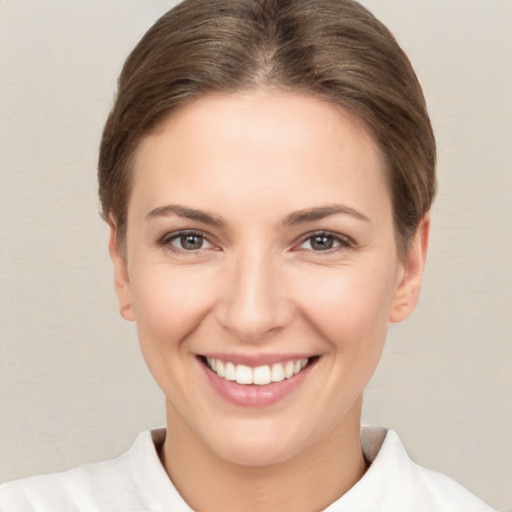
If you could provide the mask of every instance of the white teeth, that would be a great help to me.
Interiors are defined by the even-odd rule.
[[[292,377],[294,373],[294,363],[293,361],[289,361],[284,368],[284,375],[287,379]]]
[[[265,385],[271,383],[271,371],[269,365],[265,366],[262,366],[254,368],[252,378],[253,384],[261,385]]]
[[[236,368],[236,377],[235,379],[237,383],[242,384],[252,384],[252,370],[250,367],[242,365],[237,365]]]
[[[271,375],[271,381],[274,382],[279,382],[285,379],[284,371],[283,366],[282,364],[274,364],[273,366],[272,364]]]
[[[228,380],[232,381],[236,380],[236,372],[234,364],[230,362],[227,362],[225,366],[225,379]]]
[[[264,365],[253,368],[245,365],[236,365],[231,362],[226,362],[208,357],[206,361],[211,370],[215,372],[218,376],[230,381],[236,381],[238,384],[249,385],[253,384],[262,386],[275,382],[279,382],[292,377],[298,373],[307,366],[310,359],[306,358],[299,360],[291,360],[284,363],[274,363],[272,366]]]

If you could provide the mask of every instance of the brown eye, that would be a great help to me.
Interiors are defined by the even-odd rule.
[[[332,236],[324,235],[318,235],[311,238],[311,248],[316,251],[323,251],[331,249],[335,246],[335,241]]]
[[[348,237],[342,234],[326,232],[317,232],[310,235],[303,239],[303,242],[296,249],[305,250],[316,252],[325,252],[341,250],[353,247],[353,241]]]
[[[188,251],[197,250],[202,248],[204,243],[204,239],[202,236],[195,234],[185,234],[180,236],[177,240],[179,244],[181,249],[188,250]]]
[[[193,252],[208,249],[212,249],[213,245],[208,240],[201,232],[189,231],[182,231],[178,232],[170,233],[162,238],[159,244],[175,252]]]

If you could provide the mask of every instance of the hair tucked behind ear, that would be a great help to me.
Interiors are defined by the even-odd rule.
[[[166,116],[191,99],[211,91],[232,92],[267,86],[308,94],[333,103],[360,117],[366,124],[378,143],[384,159],[393,205],[395,227],[401,252],[405,250],[421,219],[430,208],[435,194],[435,142],[421,88],[409,61],[387,28],[357,2],[349,0],[185,0],[158,20],[137,45],[126,61],[119,79],[117,97],[104,129],[99,158],[99,191],[104,219],[115,223],[121,240],[125,237],[127,210],[131,186],[133,157],[141,140]]]

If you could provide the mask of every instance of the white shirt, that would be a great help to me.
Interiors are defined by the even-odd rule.
[[[182,498],[167,475],[159,459],[156,448],[162,444],[165,438],[165,428],[141,433],[130,450],[118,458],[110,461],[80,466],[67,472],[33,477],[0,485],[0,512],[188,512],[192,510]],[[491,508],[456,482],[441,474],[423,468],[411,461],[395,432],[377,427],[362,427],[361,434],[363,451],[371,466],[359,482],[344,495],[328,507],[325,512],[490,512]]]

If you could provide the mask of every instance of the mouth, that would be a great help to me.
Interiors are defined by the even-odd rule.
[[[214,354],[196,356],[212,388],[224,399],[237,406],[262,408],[278,403],[290,395],[301,386],[321,356],[315,356],[305,357],[298,354],[285,356],[271,355],[256,358],[249,356]]]
[[[316,357],[297,359],[291,359],[286,361],[274,363],[270,365],[264,365],[253,367],[241,364],[236,364],[232,362],[210,357],[202,357],[203,363],[213,372],[218,376],[228,381],[234,381],[239,384],[244,385],[253,385],[262,386],[283,381],[291,378],[298,374],[317,358]]]

